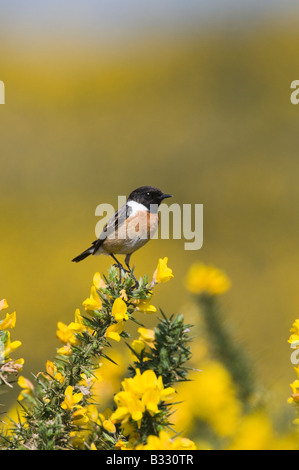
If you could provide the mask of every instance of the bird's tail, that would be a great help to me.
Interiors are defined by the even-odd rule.
[[[83,260],[87,257],[93,254],[94,252],[94,246],[92,246],[73,259],[72,262],[76,262],[77,263]]]

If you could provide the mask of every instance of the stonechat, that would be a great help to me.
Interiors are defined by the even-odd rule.
[[[71,261],[75,262],[79,262],[91,255],[98,255],[102,254],[109,255],[114,259],[118,268],[122,270],[124,269],[122,265],[115,256],[116,254],[125,255],[125,263],[131,273],[130,262],[130,258],[133,253],[144,245],[152,238],[158,227],[159,221],[158,207],[163,200],[173,195],[163,193],[160,189],[150,186],[142,186],[131,192],[126,202],[109,220],[97,240],[93,242],[91,247],[90,247]]]

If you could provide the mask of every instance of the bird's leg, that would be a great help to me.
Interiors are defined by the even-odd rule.
[[[134,279],[136,284],[135,285],[136,288],[140,287],[139,286],[139,284],[133,272],[132,268],[131,268],[129,263],[130,261],[131,254],[128,254],[125,259],[125,263],[128,268],[129,272]]]
[[[127,271],[117,259],[111,252],[110,255],[114,260],[116,263],[117,264],[113,265],[119,269],[119,282],[121,282],[121,273],[122,271],[127,272]]]

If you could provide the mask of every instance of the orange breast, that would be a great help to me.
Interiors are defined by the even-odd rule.
[[[158,214],[153,214],[149,212],[145,211],[139,211],[135,216],[128,219],[127,224],[127,236],[130,238],[135,238],[137,237],[143,239],[148,239],[152,237],[156,231],[158,226],[159,218]]]
[[[152,214],[146,211],[140,211],[132,217],[128,218],[126,222],[123,223],[119,226],[115,235],[110,236],[104,241],[102,246],[105,251],[117,254],[128,254],[135,251],[149,241],[158,228],[159,218],[158,214]]]

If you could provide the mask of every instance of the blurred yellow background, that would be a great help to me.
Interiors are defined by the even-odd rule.
[[[233,289],[224,298],[224,308],[237,336],[253,360],[259,380],[275,395],[283,408],[289,395],[289,384],[294,378],[287,341],[291,325],[299,312],[298,185],[299,170],[298,141],[299,108],[290,103],[290,82],[298,78],[298,34],[295,22],[273,16],[260,18],[253,22],[232,18],[224,24],[220,20],[202,27],[194,21],[191,28],[178,28],[178,34],[163,34],[163,27],[143,36],[141,32],[128,42],[117,40],[109,48],[103,39],[84,41],[83,34],[60,41],[53,29],[47,41],[39,41],[39,32],[32,31],[28,42],[4,29],[0,35],[1,53],[0,79],[6,84],[6,104],[0,107],[1,163],[1,288],[0,297],[8,299],[11,309],[17,310],[17,326],[12,336],[22,341],[21,355],[25,358],[24,376],[39,371],[48,359],[52,359],[59,344],[55,336],[57,321],[71,322],[75,310],[88,295],[94,271],[107,272],[111,260],[95,257],[76,265],[70,261],[95,239],[95,207],[106,201],[117,206],[117,195],[127,195],[138,186],[150,184],[174,195],[173,203],[204,203],[204,246],[199,252],[184,251],[184,240],[155,240],[133,256],[137,275],[152,274],[159,257],[167,256],[176,277],[155,295],[155,304],[168,314],[188,309],[190,298],[183,285],[188,267],[197,260],[216,265],[225,270],[232,281]],[[13,393],[2,400],[12,401]]]

